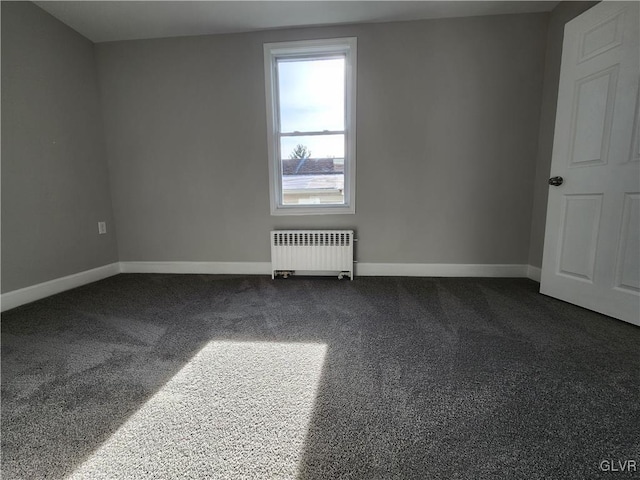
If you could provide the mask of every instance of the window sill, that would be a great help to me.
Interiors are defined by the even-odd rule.
[[[271,216],[290,216],[313,215],[328,215],[351,214],[355,214],[355,206],[347,206],[341,205],[339,206],[303,206],[305,207],[297,206],[293,206],[289,207],[285,206],[281,206],[271,210]]]

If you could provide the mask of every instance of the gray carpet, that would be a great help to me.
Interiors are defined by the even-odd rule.
[[[640,461],[640,328],[537,294],[537,283],[524,279],[355,278],[354,282],[325,278],[277,280],[259,276],[127,275],[114,277],[3,313],[2,317],[2,478],[197,478],[512,479],[635,478],[640,472],[600,472],[599,463],[607,459]]]

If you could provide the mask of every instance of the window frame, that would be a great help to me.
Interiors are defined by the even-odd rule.
[[[355,214],[356,117],[357,37],[338,38],[268,43],[264,43],[264,57],[268,155],[269,161],[269,182],[271,215],[306,215]],[[319,57],[330,54],[345,54],[345,117],[344,134],[345,138],[344,179],[344,203],[335,205],[319,204],[284,205],[282,201],[282,166],[280,150],[279,100],[276,59],[284,57]]]

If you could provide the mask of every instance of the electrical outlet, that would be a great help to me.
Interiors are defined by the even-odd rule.
[[[106,222],[102,221],[103,222],[98,222],[98,233],[101,234],[106,234]]]

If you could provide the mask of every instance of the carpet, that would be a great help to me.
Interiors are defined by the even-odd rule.
[[[2,317],[2,479],[79,478],[355,478],[370,479],[609,478],[614,472],[602,472],[603,461],[640,460],[640,328],[537,294],[538,283],[525,279],[358,277],[352,282],[326,278],[294,278],[276,281],[260,276],[122,274],[3,313]],[[616,478],[633,478],[637,472],[617,472]]]

